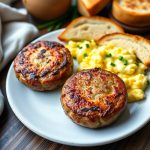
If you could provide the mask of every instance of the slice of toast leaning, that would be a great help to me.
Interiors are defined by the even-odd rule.
[[[63,32],[57,37],[61,40],[64,41],[75,40],[73,41],[88,40],[97,40],[103,36],[107,34],[114,33],[122,33],[124,32],[123,29],[111,20],[103,17],[93,16],[95,17],[80,17],[72,21],[67,27],[64,32]]]
[[[105,45],[111,43],[115,46],[121,47],[125,49],[127,48],[131,48],[136,51],[135,52],[140,61],[146,65],[146,66],[150,67],[150,41],[140,36],[134,35],[123,33],[116,33],[108,35],[107,35],[99,39],[97,42],[99,45]]]

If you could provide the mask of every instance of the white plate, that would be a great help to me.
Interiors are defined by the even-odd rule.
[[[105,128],[97,129],[90,129],[79,126],[72,122],[64,113],[60,103],[60,89],[52,92],[38,92],[34,91],[20,83],[16,78],[13,69],[12,64],[8,73],[7,79],[6,86],[7,95],[9,103],[12,109],[21,122],[31,130],[41,136],[52,141],[64,144],[78,146],[91,146],[102,145],[116,141],[124,138],[130,135],[138,130],[146,124],[150,119],[150,88],[147,89],[146,94],[146,99],[140,102],[129,104],[126,110],[117,121],[113,124]],[[49,40],[58,41],[57,36],[63,30],[59,30],[47,34],[37,39],[38,40]]]

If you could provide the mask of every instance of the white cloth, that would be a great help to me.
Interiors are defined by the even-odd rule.
[[[13,59],[20,50],[28,43],[32,40],[38,35],[38,31],[36,27],[29,23],[25,22],[26,18],[26,14],[16,9],[2,3],[0,3],[0,72],[8,62]]]
[[[15,9],[5,4],[0,2],[0,71],[4,68],[7,63],[14,58],[21,49],[28,43],[35,38],[38,34],[38,32],[37,28],[33,25],[29,23],[25,22],[27,18],[26,17],[27,15],[25,11]],[[4,98],[0,89],[0,113],[1,115],[4,105]],[[11,2],[11,0],[6,0],[7,4]]]

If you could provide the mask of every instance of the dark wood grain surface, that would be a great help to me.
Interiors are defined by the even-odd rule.
[[[73,147],[60,144],[50,141],[47,140],[37,135],[25,127],[17,118],[14,114],[9,105],[8,102],[6,94],[6,87],[5,89],[6,83],[6,78],[7,74],[10,64],[1,72],[0,73],[0,88],[5,98],[5,105],[3,113],[0,117],[0,150],[25,150],[23,149],[30,150],[36,149],[41,150],[48,150],[46,149],[55,150],[82,150],[80,149],[87,150],[150,150],[150,122],[146,125],[141,130],[129,137],[117,142],[110,144],[102,146],[92,147],[86,148],[88,147]],[[44,30],[41,34],[45,33],[45,31]]]
[[[131,136],[118,142],[102,146],[86,148],[87,147],[73,147],[60,144],[50,141],[47,140],[39,136],[32,132],[23,125],[17,118],[14,114],[9,105],[8,102],[6,95],[6,87],[5,89],[6,82],[6,78],[9,66],[9,64],[0,74],[0,87],[5,98],[5,108],[3,113],[0,117],[0,150],[21,150],[25,149],[30,150],[34,149],[45,150],[49,149],[53,150],[73,150],[71,149],[81,150],[81,149],[85,150],[89,149],[90,150],[137,150],[150,150],[150,122],[138,132]]]

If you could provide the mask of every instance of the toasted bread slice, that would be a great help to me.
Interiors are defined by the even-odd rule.
[[[73,40],[77,41],[84,40],[97,40],[103,36],[107,34],[114,33],[122,33],[124,32],[123,29],[111,20],[103,17],[99,17],[96,16],[92,17],[80,17],[72,21],[67,27],[65,31],[61,33],[58,37],[61,40],[66,41]]]
[[[84,16],[91,16],[95,15],[103,9],[110,1],[111,0],[78,0],[78,9],[81,15],[82,14]]]
[[[113,16],[119,21],[125,24],[137,27],[141,27],[148,26],[150,25],[150,1],[148,0],[133,0],[135,1],[129,0],[113,0],[112,11]]]
[[[140,36],[134,35],[123,33],[116,33],[108,35],[107,35],[103,37],[96,42],[100,45],[103,45],[111,43],[115,45],[116,46],[121,47],[125,49],[127,48],[131,48],[134,49],[136,54],[140,61],[146,65],[146,66],[150,67],[150,41]]]

